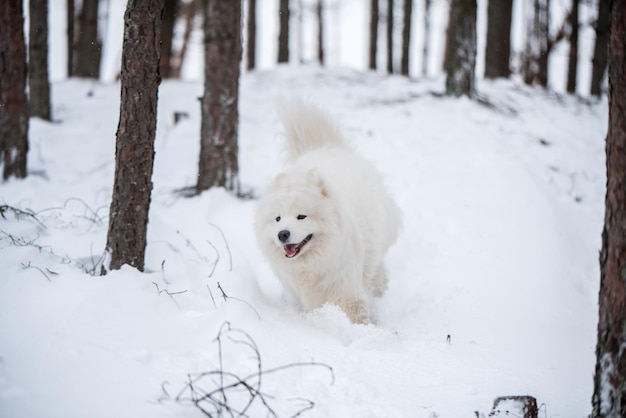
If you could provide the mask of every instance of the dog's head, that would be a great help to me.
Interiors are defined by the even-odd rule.
[[[311,171],[303,176],[298,176],[291,174],[280,174],[275,180],[259,203],[256,216],[256,228],[257,236],[262,247],[274,256],[289,259],[294,259],[318,253],[323,250],[324,243],[330,234],[337,230],[336,217],[327,189],[317,172]]]

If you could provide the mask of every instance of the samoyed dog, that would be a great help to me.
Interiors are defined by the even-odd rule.
[[[320,109],[299,101],[289,101],[278,108],[286,135],[288,168],[274,179],[258,203],[255,222],[257,239],[274,272],[287,290],[296,296],[306,311],[331,303],[341,308],[353,323],[370,323],[369,306],[373,297],[381,296],[387,287],[388,280],[384,263],[385,253],[395,241],[401,225],[400,211],[386,190],[381,177],[371,164],[356,154],[335,125]]]

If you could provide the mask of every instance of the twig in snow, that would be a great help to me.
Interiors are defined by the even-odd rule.
[[[182,404],[191,403],[205,415],[209,417],[220,417],[225,416],[236,417],[250,417],[253,413],[251,409],[255,406],[265,411],[264,416],[279,417],[271,401],[274,397],[262,391],[262,384],[271,375],[295,368],[314,367],[321,367],[326,369],[330,372],[331,384],[334,384],[334,372],[331,366],[323,363],[312,362],[306,363],[293,363],[264,370],[260,351],[256,343],[249,334],[242,330],[233,328],[228,321],[222,324],[215,340],[218,346],[218,365],[216,369],[207,372],[188,374],[186,384],[173,400]],[[256,371],[243,377],[234,372],[227,370],[223,355],[227,343],[232,344],[227,353],[231,353],[240,347],[244,350],[251,351]],[[291,398],[290,401],[304,401],[305,405],[290,417],[296,418],[306,411],[314,408],[315,404],[312,400],[300,398]],[[159,399],[171,398],[165,387],[165,383],[161,386],[165,396]]]
[[[242,299],[230,296],[227,295],[222,288],[219,282],[217,282],[217,287],[218,289],[221,293],[224,300],[224,301],[228,301],[228,299],[233,299],[233,300],[241,302],[245,304],[253,310],[257,316],[260,321],[261,317],[257,310],[248,302]],[[213,297],[212,295],[211,293],[211,297]]]
[[[39,267],[33,265],[32,266],[30,261],[29,260],[28,264],[21,263],[22,268],[25,269],[34,269],[38,270],[50,283],[52,281],[46,272],[45,272]],[[46,268],[46,270],[49,274],[53,275],[57,275],[59,274],[55,272],[50,270],[51,269]]]
[[[157,290],[159,297],[162,293],[166,293],[175,304],[180,311],[180,307],[176,301],[173,296],[183,294],[187,292],[187,290],[180,291],[176,292],[171,292],[166,289],[160,289],[158,284],[156,282],[152,282],[155,286]]]
[[[229,257],[229,271],[232,271],[233,267],[233,263],[232,254],[229,245],[228,240],[227,240],[225,235],[221,228],[216,225],[212,223],[208,224],[218,230],[221,235],[226,247]]]

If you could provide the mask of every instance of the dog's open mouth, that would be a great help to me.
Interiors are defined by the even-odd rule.
[[[302,248],[310,241],[313,236],[313,234],[309,234],[308,236],[303,239],[300,243],[296,244],[287,244],[283,246],[284,251],[287,258],[292,258],[298,255]]]

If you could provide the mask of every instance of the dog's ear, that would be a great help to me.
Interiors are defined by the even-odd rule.
[[[324,197],[328,197],[328,190],[324,181],[320,173],[315,169],[310,169],[307,174],[308,181],[317,188]]]

